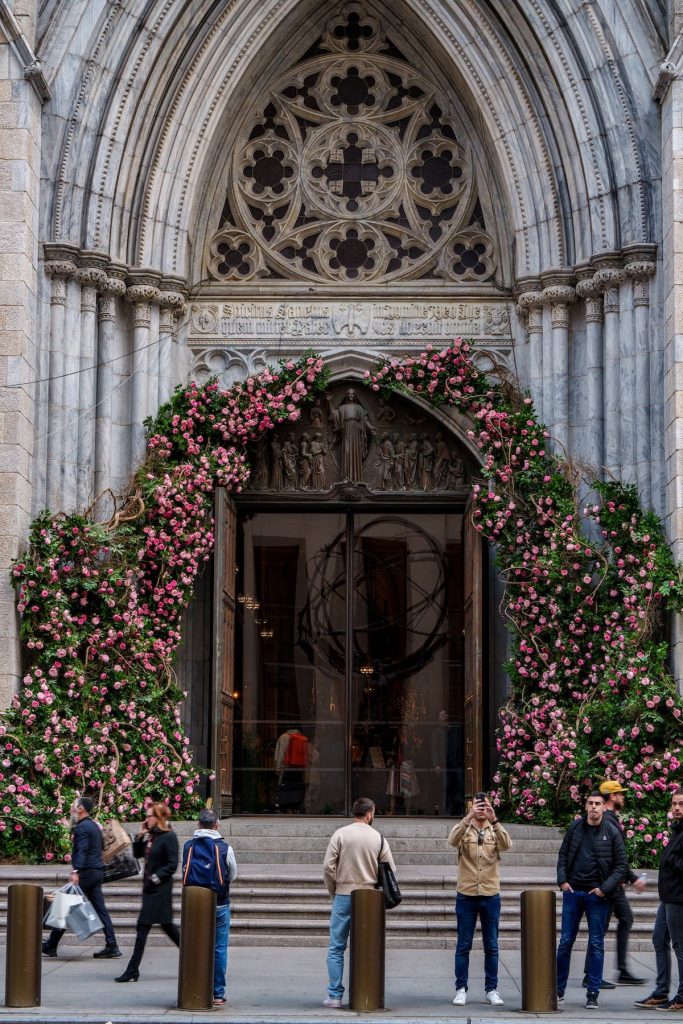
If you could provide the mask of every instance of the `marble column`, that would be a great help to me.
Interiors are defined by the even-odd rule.
[[[541,422],[545,423],[544,402],[544,371],[542,295],[540,289],[540,282],[536,281],[529,290],[521,292],[518,296],[517,301],[521,316],[525,317],[528,342],[528,384],[538,417]]]
[[[132,326],[133,330],[131,408],[131,448],[132,468],[135,469],[143,459],[146,445],[144,421],[151,412],[150,404],[149,367],[150,332],[152,313],[152,303],[159,303],[160,294],[157,285],[159,278],[154,275],[143,273],[129,274],[126,298],[133,306]]]
[[[170,398],[174,388],[174,381],[176,366],[176,334],[178,319],[185,307],[185,297],[183,293],[174,289],[173,285],[163,280],[160,287],[159,356],[157,405],[161,406]]]
[[[620,266],[621,256],[609,256],[595,260],[596,270],[594,280],[604,293],[603,303],[604,317],[603,342],[603,390],[605,467],[608,473],[617,478],[621,477],[620,372],[620,286],[624,278],[624,271]]]
[[[79,394],[80,409],[78,421],[77,472],[77,503],[79,508],[85,508],[93,501],[95,494],[95,445],[97,361],[97,292],[106,285],[107,276],[103,268],[108,261],[106,256],[91,253],[90,257],[81,257],[81,265],[75,276],[81,287],[81,320]]]
[[[635,477],[641,499],[646,506],[651,503],[651,462],[653,458],[650,403],[651,387],[649,321],[650,293],[650,280],[655,274],[656,266],[654,246],[642,247],[632,246],[625,251],[625,274],[633,281],[634,384],[632,407],[632,414],[634,418],[634,443]]]
[[[593,269],[588,267],[583,274],[577,269],[579,280],[576,286],[576,294],[585,301],[585,322],[586,326],[585,365],[586,373],[581,423],[584,440],[583,445],[583,452],[599,480],[603,476],[604,454],[603,375],[603,304],[601,287],[594,281]]]
[[[568,282],[573,279],[572,273],[567,271],[557,271],[542,275],[542,281],[545,286],[542,295],[544,304],[550,306],[552,365],[551,383],[554,403],[551,432],[560,454],[568,453],[569,447],[569,330],[570,304],[576,299],[575,290]]]
[[[63,470],[65,446],[64,426],[65,422],[64,391],[65,354],[64,349],[67,282],[76,270],[75,261],[57,258],[48,260],[45,264],[46,271],[51,277],[48,407],[46,449],[47,457],[46,477],[46,495],[48,507],[54,511],[61,510],[63,494]]]
[[[97,399],[95,450],[95,494],[98,498],[112,484],[112,400],[114,375],[116,306],[118,300],[127,292],[123,274],[117,274],[111,266],[100,294],[98,305],[98,346],[96,395]]]

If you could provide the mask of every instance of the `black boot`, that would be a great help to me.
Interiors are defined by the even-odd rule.
[[[46,939],[42,944],[42,953],[44,956],[53,958],[57,957],[57,948],[49,945],[48,941]]]
[[[111,945],[107,944],[104,948],[92,954],[94,959],[108,959],[119,958],[124,956],[116,944]]]
[[[140,976],[138,968],[132,967],[129,965],[121,976],[115,978],[115,981],[120,983],[129,982],[137,982]]]

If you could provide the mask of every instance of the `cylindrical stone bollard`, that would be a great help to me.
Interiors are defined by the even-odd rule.
[[[5,1003],[7,1007],[32,1007],[41,1005],[41,997],[43,889],[38,884],[11,884],[8,889]]]
[[[216,895],[211,889],[187,885],[182,892],[181,929],[177,1008],[184,1010],[209,1010],[213,1008],[213,982],[216,910]]]
[[[378,890],[354,890],[351,895],[350,964],[349,981],[349,1009],[358,1012],[369,1012],[384,1009],[385,965],[385,914],[384,893]]]
[[[521,893],[521,962],[522,984],[522,1011],[535,1013],[557,1012],[556,923],[556,893],[551,890],[528,890]]]

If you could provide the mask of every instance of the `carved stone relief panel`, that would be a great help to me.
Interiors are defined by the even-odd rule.
[[[210,241],[208,275],[219,281],[247,281],[262,278],[350,283],[425,278],[482,282],[493,277],[496,265],[493,243],[486,229],[470,151],[458,134],[447,100],[425,74],[415,69],[385,34],[378,20],[353,2],[330,20],[303,59],[278,77],[247,113],[234,149],[227,197],[218,229]]]
[[[461,492],[467,488],[475,469],[470,457],[443,426],[398,394],[384,399],[370,389],[356,385],[337,385],[303,409],[301,419],[294,424],[289,424],[253,445],[251,453],[253,470],[248,490],[281,494],[307,493],[335,499],[359,497],[369,492],[402,494],[415,493]]]

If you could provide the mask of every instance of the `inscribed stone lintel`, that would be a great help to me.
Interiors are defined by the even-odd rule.
[[[486,340],[511,345],[510,303],[506,301],[438,301],[412,302],[370,301],[344,302],[317,300],[311,301],[244,301],[227,302],[216,301],[196,302],[191,306],[188,336],[189,345],[208,346],[230,340],[266,342],[270,339],[314,344],[318,340],[343,343],[356,339],[365,343],[373,341],[381,345],[425,340],[444,343],[458,337]]]

